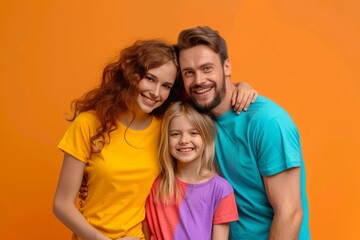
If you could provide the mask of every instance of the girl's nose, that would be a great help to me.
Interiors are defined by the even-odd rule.
[[[180,144],[182,145],[188,143],[188,139],[186,135],[184,134],[183,134],[180,140]]]

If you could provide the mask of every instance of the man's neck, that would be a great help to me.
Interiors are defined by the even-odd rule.
[[[222,98],[220,104],[211,110],[211,113],[216,117],[220,116],[228,112],[232,107],[231,103],[232,95],[236,88],[232,82],[231,82],[230,78],[226,78],[225,80],[226,86],[226,92],[224,96]]]

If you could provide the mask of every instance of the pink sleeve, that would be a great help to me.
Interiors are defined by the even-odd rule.
[[[231,193],[222,199],[217,208],[213,218],[213,224],[219,224],[226,223],[238,220],[239,219],[238,214],[234,193]]]

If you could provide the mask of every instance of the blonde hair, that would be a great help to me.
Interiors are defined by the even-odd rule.
[[[169,134],[169,127],[171,122],[174,117],[182,115],[186,116],[198,131],[203,141],[203,150],[200,157],[200,164],[198,170],[199,177],[204,175],[206,176],[215,172],[214,162],[215,152],[215,145],[216,127],[210,116],[198,112],[187,102],[176,102],[167,109],[163,117],[161,125],[161,134],[159,152],[159,160],[161,172],[161,176],[158,190],[154,201],[158,203],[161,202],[168,205],[174,196],[177,201],[179,198],[180,191],[178,187],[175,175],[177,168],[176,160],[171,156],[168,142]]]

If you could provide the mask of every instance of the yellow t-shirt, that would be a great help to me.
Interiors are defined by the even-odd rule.
[[[94,135],[100,123],[94,112],[82,112],[75,120],[66,132],[58,147],[79,160],[86,163],[85,172],[87,176],[88,196],[79,210],[91,225],[110,238],[114,239],[125,236],[135,236],[140,238],[144,237],[142,232],[141,225],[145,215],[145,205],[146,199],[150,192],[151,187],[155,179],[160,174],[157,156],[160,133],[160,121],[154,117],[149,127],[143,130],[136,130],[128,129],[118,121],[117,125],[118,129],[110,133],[110,144],[106,144],[100,153],[94,153],[90,156],[91,145],[90,141],[90,137]],[[80,239],[75,235],[72,239]]]

